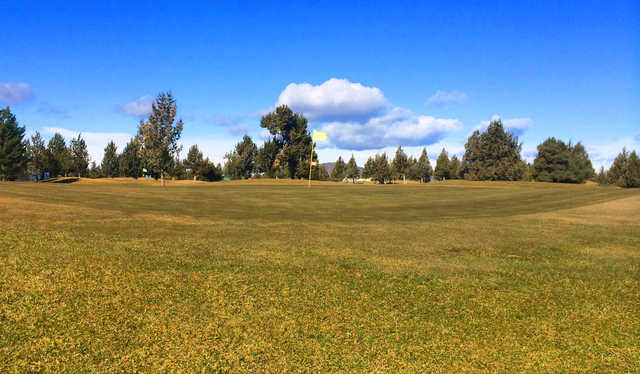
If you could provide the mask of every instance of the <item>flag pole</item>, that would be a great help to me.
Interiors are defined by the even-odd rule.
[[[308,187],[312,186],[311,185],[312,168],[313,162],[313,157],[314,143],[312,139],[312,145],[310,159],[310,169],[309,174]]]

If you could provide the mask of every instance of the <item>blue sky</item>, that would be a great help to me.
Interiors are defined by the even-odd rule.
[[[81,131],[89,144],[92,157],[98,161],[108,139],[124,145],[148,109],[149,99],[165,89],[174,92],[184,124],[183,141],[185,148],[197,142],[211,158],[220,161],[245,132],[261,143],[260,114],[283,102],[308,115],[312,128],[328,131],[330,140],[319,149],[321,163],[356,154],[359,164],[378,151],[394,152],[399,144],[416,156],[424,145],[434,159],[444,145],[451,153],[461,153],[468,134],[497,115],[521,138],[527,159],[535,155],[535,146],[549,136],[585,143],[595,165],[608,165],[623,146],[640,149],[640,1],[565,2],[526,1],[438,3],[416,2],[219,2],[90,2],[86,3],[14,1],[0,1],[3,24],[0,41],[3,51],[0,61],[0,105],[9,105],[30,134],[37,130],[49,138],[55,130],[68,136]]]

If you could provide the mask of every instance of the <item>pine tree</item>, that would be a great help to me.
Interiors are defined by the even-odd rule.
[[[491,121],[486,131],[481,134],[476,130],[469,138],[465,146],[465,154],[463,159],[464,167],[463,173],[467,179],[478,180],[521,180],[524,173],[524,166],[521,159],[520,154],[522,146],[517,137],[510,133],[505,131],[502,123],[500,119]]]
[[[330,176],[330,179],[336,181],[341,181],[345,178],[346,170],[346,166],[343,160],[342,159],[340,155],[339,157],[335,164]]]
[[[372,178],[380,184],[383,184],[390,180],[392,176],[391,169],[385,152],[381,154],[376,154],[374,161],[374,168]]]
[[[450,168],[448,155],[444,147],[436,162],[436,166],[434,171],[434,175],[437,179],[442,180],[450,179]]]
[[[460,162],[456,155],[455,156],[454,154],[449,162],[449,179],[460,179],[461,170],[460,169]]]
[[[371,157],[369,157],[366,162],[362,171],[362,177],[365,178],[373,178],[375,173],[375,169],[376,165],[375,164],[375,160]]]
[[[104,154],[101,165],[102,172],[105,177],[112,178],[118,176],[119,168],[119,158],[117,154],[117,147],[113,141],[110,141],[107,145],[104,150]]]
[[[36,132],[31,138],[30,142],[28,144],[28,148],[29,160],[27,164],[28,172],[30,174],[36,176],[36,180],[38,181],[42,178],[45,171],[46,163],[46,150],[45,143],[41,136],[39,132]]]
[[[141,150],[140,145],[137,138],[133,137],[126,145],[121,154],[119,158],[119,162],[120,174],[124,176],[131,177],[136,179],[142,175],[142,160],[140,157]]]
[[[403,180],[407,178],[406,177],[408,166],[408,160],[407,156],[404,152],[400,146],[399,146],[397,150],[393,160],[391,164],[392,175],[394,179],[398,179],[402,178]]]
[[[234,151],[224,156],[227,160],[224,170],[226,176],[235,179],[246,179],[252,176],[256,169],[256,160],[258,149],[256,145],[248,135],[245,135],[242,141],[236,144]]]
[[[538,146],[538,154],[534,160],[533,171],[533,177],[536,181],[545,182],[578,183],[583,183],[588,179],[593,177],[594,171],[588,155],[581,143],[577,143],[574,147],[571,143],[567,144],[552,137],[547,139]]]
[[[423,148],[422,152],[417,162],[416,168],[417,170],[417,177],[422,183],[426,183],[431,181],[431,176],[433,175],[433,171],[429,160],[426,148]]]
[[[347,164],[345,172],[347,178],[351,179],[354,182],[359,177],[360,173],[355,159],[353,155],[353,153]]]
[[[277,145],[280,147],[278,154],[279,167],[283,167],[287,168],[289,177],[293,178],[297,177],[301,178],[308,177],[312,140],[307,129],[308,120],[301,114],[295,113],[286,105],[278,106],[275,111],[266,115],[261,118],[261,127],[268,129],[273,136],[278,139]],[[315,156],[313,160],[318,160]]]
[[[258,150],[256,158],[256,167],[259,172],[264,173],[265,176],[270,177],[274,177],[279,166],[278,155],[280,151],[281,147],[280,142],[276,139],[271,139],[264,142],[262,146]]]
[[[72,139],[70,144],[69,151],[71,156],[73,172],[79,177],[87,175],[89,163],[89,156],[86,143],[79,133],[78,137]]]
[[[19,126],[15,116],[11,112],[8,106],[4,109],[0,110],[0,180],[7,180],[14,179],[26,171],[27,161],[27,153],[26,142],[23,140],[25,128]]]
[[[617,156],[607,174],[608,182],[611,184],[615,184],[621,187],[628,188],[640,187],[640,159],[635,151],[629,153],[625,148],[618,156]]]
[[[628,160],[629,154],[625,147],[622,152],[617,156],[612,165],[607,173],[608,184],[614,184],[620,186],[624,186],[624,175],[628,167]]]
[[[55,133],[48,143],[46,153],[46,165],[45,169],[50,173],[51,178],[67,174],[71,167],[71,156],[66,144],[65,140],[61,134]]]
[[[601,166],[600,170],[597,175],[597,181],[599,185],[605,185],[608,183],[607,178],[607,173],[604,167],[605,166]]]
[[[160,93],[157,97],[152,105],[152,112],[146,121],[141,121],[138,128],[138,139],[140,143],[142,159],[143,159],[147,168],[158,177],[159,174],[163,187],[165,183],[164,175],[171,166],[176,156],[180,153],[181,147],[178,143],[182,133],[183,123],[181,119],[175,122],[177,111],[177,107],[176,102],[171,93]]]

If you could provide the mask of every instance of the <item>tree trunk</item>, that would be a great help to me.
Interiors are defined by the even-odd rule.
[[[163,187],[165,186],[164,173],[165,172],[161,171],[161,186]]]
[[[403,175],[403,184],[407,185],[406,184],[406,177],[407,176]]]

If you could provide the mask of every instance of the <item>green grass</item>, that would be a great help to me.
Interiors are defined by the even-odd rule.
[[[303,183],[264,181],[205,184],[173,183],[166,188],[143,182],[82,181],[66,184],[0,183],[0,372],[227,372],[456,372],[640,372],[640,192],[615,188],[524,183],[481,183],[457,182],[423,185],[349,185],[324,183],[308,188]]]

